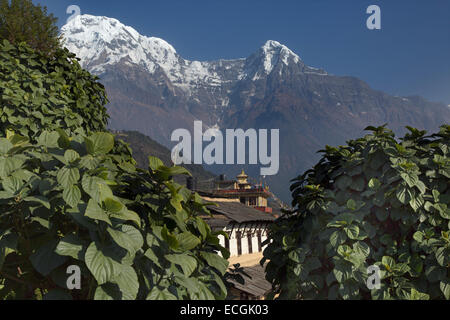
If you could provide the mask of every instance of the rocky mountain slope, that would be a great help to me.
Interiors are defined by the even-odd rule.
[[[364,82],[356,78],[331,75],[322,70],[307,66],[298,55],[285,46],[275,41],[268,41],[251,56],[243,59],[200,62],[183,59],[172,46],[162,39],[140,35],[137,31],[112,18],[83,15],[75,18],[62,28],[66,41],[66,47],[77,54],[85,68],[99,75],[108,92],[110,102],[108,109],[111,116],[110,127],[119,130],[136,130],[149,136],[167,147],[173,147],[170,138],[172,131],[181,127],[193,131],[193,120],[202,120],[206,127],[230,128],[280,129],[280,171],[278,175],[266,178],[274,191],[286,202],[289,198],[289,181],[313,164],[318,158],[316,152],[327,144],[332,145],[343,144],[346,140],[360,136],[366,126],[388,124],[397,134],[404,134],[406,125],[434,131],[441,125],[450,122],[450,108],[442,104],[430,102],[418,97],[395,97],[372,89]],[[208,169],[232,176],[241,169],[235,166],[214,166]],[[246,170],[255,177],[259,174],[259,166],[247,166]]]

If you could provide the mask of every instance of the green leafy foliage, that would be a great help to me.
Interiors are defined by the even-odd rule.
[[[93,299],[110,300],[127,299],[225,299],[227,291],[224,283],[228,252],[220,246],[217,236],[199,216],[210,213],[199,196],[174,182],[172,176],[190,174],[185,168],[163,166],[160,161],[151,157],[148,170],[137,169],[129,147],[106,131],[105,93],[103,87],[87,72],[82,70],[72,54],[61,50],[58,58],[47,58],[23,45],[13,46],[5,41],[0,47],[0,111],[2,111],[0,125],[0,299]],[[69,266],[79,266],[81,274],[81,289],[68,290],[67,285]]]
[[[118,138],[129,144],[133,151],[133,156],[136,161],[139,168],[148,168],[148,156],[154,156],[161,160],[166,166],[172,165],[171,150],[151,139],[151,138],[136,131],[121,131],[119,132],[114,132]],[[203,166],[194,164],[183,164],[182,166],[189,170],[193,177],[198,179],[200,181],[215,178],[215,175],[205,170]],[[178,177],[174,177],[175,181],[179,183],[184,183],[185,177],[181,176]]]
[[[97,80],[97,78],[81,68],[75,56],[66,49],[57,49],[53,58],[48,58],[42,53],[35,51],[23,43],[15,46],[4,40],[0,45],[0,131],[5,132],[10,129],[23,136],[29,137],[33,143],[39,137],[50,147],[56,145],[60,138],[67,146],[70,142],[68,136],[72,133],[87,135],[97,131],[105,131],[108,117],[104,106],[107,102],[105,89]],[[44,130],[51,131],[61,130],[67,134],[62,136],[55,132],[41,135]],[[101,138],[97,137],[92,143],[102,143]]]
[[[67,296],[80,299],[143,299],[167,295],[179,299],[224,299],[227,293],[224,289],[223,277],[228,263],[216,253],[224,249],[217,244],[217,236],[198,222],[198,213],[208,213],[206,208],[197,195],[167,179],[167,175],[186,172],[182,168],[158,166],[155,170],[143,171],[127,165],[114,154],[110,154],[106,143],[90,145],[86,141],[94,141],[101,136],[101,141],[114,141],[113,135],[106,133],[95,133],[87,138],[76,134],[67,147],[63,143],[51,148],[44,144],[31,144],[14,134],[0,140],[0,144],[7,146],[0,153],[0,160],[3,164],[0,223],[0,277],[6,281],[0,296],[7,297],[14,293],[15,298],[36,298],[36,288],[44,295],[56,289]],[[82,289],[73,291],[67,289],[65,283],[56,281],[57,275],[64,274],[70,265],[80,266],[82,273]],[[6,170],[4,160],[12,161]],[[43,142],[46,132],[38,140]],[[88,161],[94,154],[95,162]]]
[[[269,259],[266,278],[273,283],[272,297],[286,299],[449,299],[450,263],[450,190],[449,186],[450,170],[449,148],[450,126],[444,125],[437,134],[425,137],[426,133],[413,128],[407,128],[412,132],[398,141],[386,127],[369,128],[373,133],[338,148],[327,147],[322,158],[316,166],[295,180],[291,188],[295,210],[288,212],[274,224],[270,232],[270,242],[264,253],[264,260]],[[368,267],[373,265],[380,267],[381,287],[368,290]]]

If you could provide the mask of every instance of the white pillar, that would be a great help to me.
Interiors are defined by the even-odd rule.
[[[254,235],[252,238],[252,243],[253,253],[257,253],[258,251],[258,239],[256,231]]]
[[[247,233],[245,233],[244,235],[243,233],[242,242],[242,255],[250,254],[249,253],[248,240]]]
[[[218,235],[220,245],[223,247],[225,247],[225,237],[222,235]],[[219,255],[222,256],[222,252],[220,251],[219,250]]]
[[[237,256],[237,243],[236,234],[234,230],[230,237],[230,250],[230,257]]]

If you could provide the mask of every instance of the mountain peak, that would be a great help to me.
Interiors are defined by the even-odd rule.
[[[259,79],[265,75],[269,75],[278,65],[282,68],[292,65],[303,64],[303,63],[299,56],[296,54],[286,46],[277,41],[273,40],[268,40],[259,50],[259,51],[249,58],[248,65],[248,75],[254,80]]]
[[[182,58],[170,44],[163,39],[141,35],[138,31],[114,18],[85,14],[75,17],[63,26],[61,32],[66,41],[65,45],[71,52],[75,52],[80,59],[83,67],[96,74],[101,75],[118,64],[138,67],[152,74],[159,72],[163,72],[173,85],[180,87],[184,91],[189,92],[202,86],[215,87],[238,80],[247,79],[257,80],[265,77],[277,69],[280,74],[291,71],[320,74],[313,70],[307,69],[299,56],[292,51],[286,46],[275,40],[269,40],[254,54],[246,59],[240,59],[216,62],[210,62],[190,61]],[[226,104],[224,101],[219,104]]]
[[[69,35],[73,38],[73,37],[84,40],[97,41],[101,40],[107,42],[111,42],[122,31],[126,30],[133,39],[133,40],[138,41],[140,36],[138,32],[131,27],[123,25],[119,20],[103,16],[95,16],[84,14],[86,15],[79,15],[72,19],[65,25],[62,27],[62,31],[66,36]]]
[[[262,49],[266,51],[275,50],[281,50],[286,49],[290,51],[286,46],[277,41],[273,40],[267,40],[263,46],[262,45]]]
[[[85,14],[75,17],[62,27],[61,32],[66,40],[65,45],[71,52],[76,52],[84,67],[93,66],[92,71],[96,73],[102,73],[105,66],[117,63],[123,59],[127,59],[130,62],[142,66],[152,72],[158,65],[173,65],[178,59],[176,51],[171,45],[164,40],[159,38],[142,36],[134,28],[124,25],[117,19],[101,16],[94,16]]]
[[[272,54],[281,55],[285,57],[290,56],[297,58],[295,59],[301,61],[300,57],[291,50],[286,46],[277,41],[273,40],[268,40],[261,48],[262,52],[267,55],[274,55]]]

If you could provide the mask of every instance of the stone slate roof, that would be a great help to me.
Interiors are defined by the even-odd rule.
[[[248,274],[251,278],[251,279],[246,276],[243,276],[245,282],[243,285],[233,280],[230,280],[236,289],[237,289],[252,295],[258,298],[264,297],[271,289],[271,284],[265,278],[265,274],[264,267],[258,265],[251,267],[244,267],[244,272]]]
[[[239,202],[221,202],[216,200],[214,201],[218,206],[218,207],[211,205],[207,207],[212,213],[221,214],[227,217],[232,222],[242,223],[249,222],[272,222],[276,219],[272,215],[265,213],[253,208]]]

